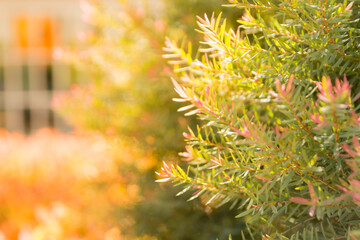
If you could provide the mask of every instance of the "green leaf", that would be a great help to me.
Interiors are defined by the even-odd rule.
[[[237,215],[236,218],[239,218],[247,216],[251,214],[252,215],[254,211],[254,209],[252,208],[249,209]]]

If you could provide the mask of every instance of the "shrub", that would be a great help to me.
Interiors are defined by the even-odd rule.
[[[237,208],[239,218],[243,218],[248,226],[247,239],[357,239],[359,235],[359,173],[360,147],[358,141],[360,135],[359,98],[360,36],[359,13],[359,1],[265,1],[229,0],[229,6],[237,8],[243,14],[237,30],[226,27],[226,18],[211,16],[198,17],[199,31],[205,36],[196,59],[190,48],[186,50],[177,46],[175,41],[167,40],[164,57],[170,59],[179,75],[173,83],[179,96],[174,101],[189,103],[178,111],[186,111],[186,115],[197,115],[202,124],[196,128],[190,128],[184,136],[187,143],[186,152],[179,153],[188,164],[187,170],[175,165],[164,164],[159,174],[163,181],[172,181],[183,185],[183,192],[194,191],[192,199],[199,197],[206,204],[219,206],[230,203],[232,208]]]

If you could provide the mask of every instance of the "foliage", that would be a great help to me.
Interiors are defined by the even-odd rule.
[[[174,98],[178,102],[188,102],[178,111],[185,111],[187,115],[197,115],[203,125],[188,130],[184,135],[187,143],[186,152],[180,154],[188,164],[187,169],[163,163],[160,182],[171,181],[183,185],[183,192],[194,191],[192,199],[198,197],[208,204],[218,206],[228,203],[239,212],[237,218],[244,218],[248,226],[248,239],[357,239],[359,232],[359,155],[360,121],[358,100],[360,87],[359,83],[360,49],[359,1],[352,2],[329,0],[295,1],[229,0],[229,6],[245,11],[237,31],[227,27],[225,19],[220,16],[198,18],[199,31],[205,36],[196,59],[190,47],[186,50],[177,46],[176,41],[167,40],[164,57],[170,60],[179,76],[173,83],[180,98]]]
[[[84,34],[86,38],[82,49],[71,51],[57,51],[62,58],[77,64],[89,76],[69,92],[57,97],[54,102],[60,112],[76,129],[89,131],[117,139],[125,139],[148,152],[157,160],[158,167],[164,159],[169,162],[176,160],[177,154],[184,146],[181,132],[186,129],[187,121],[180,113],[176,114],[176,103],[170,103],[171,98],[177,96],[171,91],[172,86],[168,79],[169,70],[161,55],[165,35],[183,36],[186,28],[181,22],[191,16],[183,11],[185,6],[199,10],[206,6],[214,6],[216,1],[196,0],[183,4],[183,1],[153,1],[154,5],[158,4],[160,8],[173,10],[157,14],[151,11],[153,5],[138,4],[142,1],[121,1],[120,5],[107,6],[98,1],[83,1],[84,17],[91,27],[91,31]],[[140,173],[134,181],[139,188],[140,201],[134,201],[131,207],[120,205],[114,209],[114,214],[117,219],[127,218],[134,219],[137,224],[120,226],[121,232],[129,238],[139,236],[154,236],[159,239],[194,239],[214,239],[218,236],[225,240],[230,232],[236,237],[242,227],[242,221],[232,221],[236,212],[225,209],[217,211],[208,206],[204,207],[200,202],[186,203],[184,198],[174,196],[178,189],[165,184],[161,186],[155,183],[156,177],[154,173],[156,166],[150,170]],[[120,177],[128,171],[128,166],[118,165]],[[137,162],[136,158],[129,157],[129,162]],[[123,154],[123,149],[119,149],[119,155]],[[171,27],[177,21],[176,28]]]

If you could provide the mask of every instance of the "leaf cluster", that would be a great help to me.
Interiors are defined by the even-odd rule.
[[[359,150],[357,142],[360,137],[359,110],[359,76],[358,72],[360,66],[358,10],[359,2],[313,0],[309,1],[243,1],[229,0],[229,6],[246,9],[238,29],[229,29],[221,15],[198,18],[199,31],[205,38],[195,58],[191,52],[191,44],[186,49],[177,46],[176,42],[167,39],[164,56],[179,74],[178,81],[172,80],[179,97],[175,101],[189,103],[178,111],[186,111],[185,115],[197,115],[203,124],[184,133],[187,144],[186,152],[180,154],[188,164],[186,171],[178,166],[164,164],[161,173],[162,181],[173,181],[185,187],[181,193],[191,190],[195,191],[191,199],[200,198],[208,205],[219,206],[229,203],[240,212],[238,216],[244,218],[248,225],[249,234],[255,239],[356,239],[353,231],[359,228],[360,209],[357,200],[357,172],[359,160]]]

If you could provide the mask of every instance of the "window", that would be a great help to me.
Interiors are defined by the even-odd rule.
[[[18,131],[26,133],[30,133],[40,128],[47,127],[53,127],[59,130],[65,130],[69,128],[51,109],[51,100],[54,94],[69,88],[70,82],[74,82],[71,72],[73,68],[63,63],[58,62],[52,59],[52,53],[54,46],[59,42],[60,22],[49,16],[28,16],[16,16],[11,20],[13,35],[12,42],[3,45],[0,54],[0,127],[8,129],[10,131]]]

